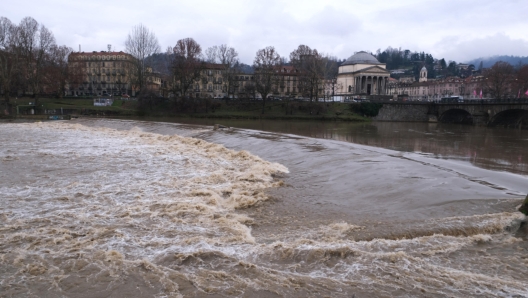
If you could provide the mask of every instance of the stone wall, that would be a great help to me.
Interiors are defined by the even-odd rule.
[[[429,114],[429,105],[403,104],[384,104],[380,110],[377,116],[373,118],[373,120],[380,121],[392,121],[415,122],[427,122],[434,121]]]

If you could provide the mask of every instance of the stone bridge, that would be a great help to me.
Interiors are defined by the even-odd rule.
[[[403,121],[426,122],[433,122],[454,123],[492,126],[499,126],[528,129],[528,101],[499,102],[476,102],[448,103],[435,103],[409,102],[411,103],[394,102],[384,103],[378,114],[374,119],[380,121]]]

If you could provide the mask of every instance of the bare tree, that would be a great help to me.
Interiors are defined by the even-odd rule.
[[[65,94],[66,87],[69,77],[68,57],[73,51],[73,49],[66,46],[60,46],[54,45],[50,50],[49,56],[49,60],[47,66],[44,70],[43,81],[48,90],[53,93],[60,98]]]
[[[19,26],[19,42],[18,47],[22,64],[20,68],[21,72],[21,77],[25,79],[24,90],[26,91],[30,89],[35,99],[36,106],[38,103],[38,98],[41,91],[42,85],[41,85],[44,74],[43,70],[47,65],[51,48],[55,45],[55,39],[51,31],[50,31],[43,25],[39,25],[37,21],[30,17],[26,17],[21,22]]]
[[[516,77],[517,87],[520,89],[519,94],[522,98],[528,90],[528,65],[524,65],[522,66],[521,66],[517,73],[517,79]]]
[[[486,79],[485,80],[485,85],[488,91],[493,98],[499,99],[508,97],[513,79],[514,71],[514,67],[510,64],[506,62],[502,61],[497,61],[491,68],[486,70],[484,75]]]
[[[187,93],[201,77],[201,71],[203,70],[204,64],[202,60],[202,50],[200,45],[192,38],[186,38],[177,41],[176,46],[168,48],[168,54],[171,58],[171,62],[170,64],[174,82],[173,84],[175,93],[179,93],[181,96],[185,97]]]
[[[74,60],[75,55],[71,56],[68,56],[67,71],[68,76],[67,79],[68,87],[72,90],[79,88],[82,88],[84,94],[86,94],[92,90],[92,84],[95,79],[92,74],[88,72],[88,62],[82,61]]]
[[[19,42],[17,48],[20,57],[19,66],[19,80],[20,87],[25,94],[27,92],[30,84],[30,78],[32,70],[33,56],[34,51],[37,46],[38,22],[30,17],[26,17],[22,19],[19,25]]]
[[[151,65],[148,65],[148,58],[152,55],[160,52],[160,48],[158,40],[154,33],[141,23],[140,25],[135,26],[129,34],[125,42],[126,52],[137,58],[134,64],[133,79],[133,83],[140,92],[144,91],[147,79],[146,70]]]
[[[335,95],[336,88],[339,89],[339,84],[337,84],[338,65],[337,58],[329,55],[324,55],[321,62],[323,71],[322,75],[323,79],[322,84],[322,89],[324,96],[325,101],[331,97]]]
[[[298,82],[301,94],[310,98],[310,100],[318,100],[319,94],[323,92],[322,90],[326,72],[328,60],[315,49],[312,49],[305,45],[300,45],[297,49],[290,53],[290,60],[293,66],[299,71]]]
[[[218,46],[214,46],[207,48],[205,52],[205,61],[209,63],[217,63],[218,51]]]
[[[273,90],[277,86],[279,79],[278,75],[278,71],[281,65],[281,57],[276,51],[274,47],[270,46],[266,48],[258,50],[255,58],[253,64],[255,71],[254,77],[255,85],[255,91],[261,95],[263,104],[262,109],[262,113],[264,113],[265,104],[268,96]]]
[[[0,88],[4,95],[6,106],[9,110],[10,94],[14,76],[17,69],[18,55],[18,51],[16,51],[16,47],[18,40],[18,28],[8,19],[4,17],[0,17]]]
[[[234,92],[233,86],[235,85],[236,75],[239,71],[239,65],[238,54],[235,49],[224,44],[211,47],[206,50],[206,61],[210,63],[217,63],[222,65],[222,75],[228,95]]]

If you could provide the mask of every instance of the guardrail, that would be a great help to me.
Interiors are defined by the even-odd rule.
[[[448,105],[463,105],[486,104],[528,104],[528,99],[521,98],[519,99],[511,98],[513,99],[498,99],[468,100],[453,102],[442,102],[441,100],[423,101],[383,101],[371,100],[368,102],[372,102],[386,104],[397,104],[420,105],[427,105],[431,104]],[[351,104],[357,104],[362,102],[360,101],[358,102],[344,102]]]

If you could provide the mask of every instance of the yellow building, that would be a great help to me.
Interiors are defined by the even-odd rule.
[[[122,52],[111,52],[103,51],[95,52],[75,52],[70,54],[68,58],[69,78],[68,95],[74,96],[91,95],[99,96],[128,94],[134,96],[135,92],[131,82],[133,71],[133,64],[135,59],[132,55]]]

